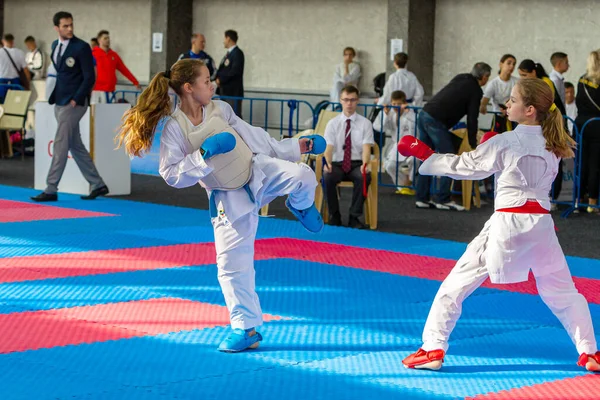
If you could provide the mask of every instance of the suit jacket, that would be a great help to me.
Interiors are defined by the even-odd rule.
[[[56,85],[49,98],[49,103],[61,106],[67,105],[72,100],[76,101],[77,105],[84,106],[89,103],[89,98],[95,82],[94,62],[90,46],[84,41],[74,36],[69,42],[58,65],[55,62],[55,52],[58,51],[58,39],[52,43],[51,60],[57,72]]]
[[[235,47],[232,51],[227,53],[223,59],[217,71],[216,78],[220,79],[220,87],[219,94],[226,96],[233,96],[244,97],[244,92],[243,77],[245,60],[243,51],[239,47]]]

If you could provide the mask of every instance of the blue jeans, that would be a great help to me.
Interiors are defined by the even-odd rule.
[[[446,154],[455,154],[455,149],[451,134],[445,125],[435,119],[426,112],[421,111],[418,116],[418,135],[419,139],[439,153]],[[417,175],[416,194],[417,201],[426,202],[430,201],[431,176]],[[440,189],[435,202],[443,204],[451,201],[451,179],[446,177],[440,177]]]

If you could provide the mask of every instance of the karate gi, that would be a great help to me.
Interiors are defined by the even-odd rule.
[[[597,349],[589,308],[585,299],[575,288],[563,253],[555,233],[553,220],[550,214],[528,214],[496,211],[487,222],[481,232],[468,246],[466,251],[442,284],[433,302],[423,333],[423,350],[428,351],[439,349],[447,350],[449,337],[460,315],[463,301],[489,277],[492,283],[513,283],[527,281],[530,268],[536,279],[536,284],[541,298],[564,326],[580,354],[594,354]],[[519,125],[516,129],[494,137],[472,151],[459,156],[448,154],[435,154],[423,162],[419,170],[420,174],[438,176],[442,175],[455,179],[479,180],[495,174],[496,187],[495,210],[522,206],[529,200],[535,200],[543,209],[550,210],[549,194],[558,169],[559,158],[545,149],[546,143],[540,126]]]
[[[279,196],[288,195],[291,205],[300,211],[312,207],[317,181],[314,173],[306,164],[297,164],[301,156],[298,139],[275,140],[263,129],[251,126],[235,115],[230,105],[222,101],[215,101],[221,111],[223,118],[239,135],[253,152],[250,181],[243,187],[235,190],[208,190],[202,180],[212,172],[211,159],[204,160],[198,148],[191,152],[179,125],[172,117],[166,122],[161,139],[159,173],[171,187],[182,188],[192,186],[198,183],[206,189],[210,202],[211,220],[214,230],[217,257],[218,277],[230,315],[231,327],[235,329],[249,329],[262,325],[262,313],[258,297],[255,290],[254,245],[258,223],[258,213],[261,207]]]

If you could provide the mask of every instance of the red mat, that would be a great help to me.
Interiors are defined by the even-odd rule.
[[[171,333],[186,330],[201,329],[219,326],[226,326],[230,323],[227,307],[175,298],[160,298],[155,299],[31,312],[0,314],[0,353],[7,353],[78,344],[101,342],[136,337]],[[282,317],[263,314],[264,321],[278,320]]]
[[[87,211],[82,210],[58,207],[31,203],[5,200],[0,200],[0,223],[11,222],[21,222],[43,220],[67,219],[97,217],[116,216],[111,214]]]
[[[582,376],[560,380],[519,388],[484,395],[480,395],[469,399],[478,400],[560,400],[566,399],[575,400],[590,400],[599,398],[598,391],[600,387],[600,374],[591,374]]]
[[[166,246],[45,255],[0,259],[0,282],[10,282],[130,271],[203,265],[216,263],[214,243],[200,243]],[[283,238],[256,240],[255,260],[260,260],[280,258],[288,258],[388,273],[419,278],[442,281],[457,261],[447,259],[381,250],[377,250],[320,242]],[[600,281],[588,278],[574,277],[575,285],[590,303],[600,304]],[[530,294],[537,294],[534,278],[530,276],[529,281],[517,284],[503,285],[494,285],[488,280],[481,286],[507,291]]]

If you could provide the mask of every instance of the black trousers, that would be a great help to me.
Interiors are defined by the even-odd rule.
[[[352,169],[347,174],[342,169],[342,162],[336,162],[332,163],[332,173],[325,172],[324,175],[325,190],[327,202],[329,210],[330,218],[339,218],[340,216],[336,185],[343,181],[352,181],[354,186],[353,189],[352,201],[350,209],[350,217],[357,218],[363,214],[363,206],[365,199],[363,195],[363,178],[360,169],[363,161],[352,161]],[[370,183],[370,173],[366,174],[367,182],[367,188]]]
[[[563,162],[561,159],[559,162],[557,175],[553,183],[552,194],[552,198],[553,200],[557,200],[560,195],[562,189],[563,175]]]
[[[591,199],[598,199],[600,190],[600,122],[594,122],[588,123],[583,134],[582,152],[581,181],[581,198],[587,193]],[[577,127],[581,129],[582,125]]]

